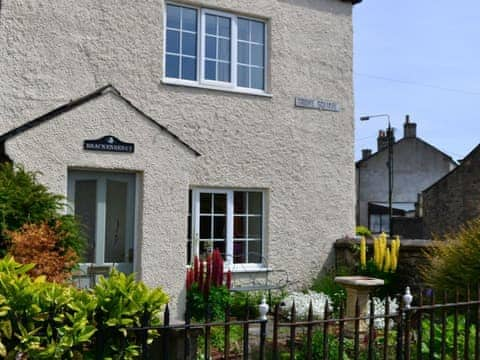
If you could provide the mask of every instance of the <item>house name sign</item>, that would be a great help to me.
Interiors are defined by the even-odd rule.
[[[308,99],[309,98],[296,97],[295,100],[295,106],[297,107],[315,109],[326,111],[338,112],[340,111],[340,107],[337,103],[329,101],[322,100]]]
[[[113,136],[109,135],[96,140],[84,140],[84,150],[95,151],[115,152],[120,153],[134,153],[134,144],[130,143],[126,143],[121,141],[117,138]]]

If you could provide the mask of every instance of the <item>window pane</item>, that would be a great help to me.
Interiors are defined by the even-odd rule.
[[[191,80],[196,80],[196,58],[194,58],[182,57],[182,79]]]
[[[219,51],[218,58],[221,60],[230,61],[230,40],[223,39],[219,39],[219,48],[218,53]]]
[[[230,18],[220,17],[218,18],[219,26],[219,35],[222,36],[226,37],[230,37]]]
[[[217,214],[226,214],[226,208],[227,198],[226,194],[214,194],[214,213]]]
[[[214,61],[207,61],[209,60],[205,61],[205,79],[211,80],[215,80],[216,78],[216,62]]]
[[[237,23],[238,25],[238,39],[241,40],[249,41],[249,20],[239,18]]]
[[[262,237],[262,218],[260,217],[249,217],[248,220],[248,238],[251,239],[258,239]]]
[[[234,216],[234,229],[233,234],[234,238],[246,238],[246,217],[244,216]]]
[[[265,34],[264,28],[264,24],[260,22],[256,21],[250,21],[251,31],[251,41],[253,42],[264,43],[264,32]]]
[[[264,73],[263,69],[259,68],[251,68],[251,88],[259,89],[263,90],[264,88]]]
[[[263,206],[262,202],[263,194],[260,192],[249,192],[248,195],[248,210],[249,214],[262,215],[262,210]]]
[[[217,16],[210,15],[206,15],[205,19],[206,23],[206,33],[209,34],[216,35],[217,33]]]
[[[190,31],[197,31],[197,11],[193,9],[185,8],[183,8],[182,29]]]
[[[243,87],[249,87],[249,67],[243,66],[238,66],[237,79],[238,86]]]
[[[226,237],[226,217],[224,216],[215,216],[214,219],[214,236],[212,236],[216,239],[225,239]]]
[[[218,79],[216,80],[220,81],[229,82],[230,80],[230,63],[218,63]]]
[[[244,64],[249,64],[249,45],[248,43],[240,42],[238,44],[238,62]]]
[[[127,206],[128,184],[121,181],[107,180],[106,201],[106,213],[105,236],[105,262],[110,263],[117,263],[126,262],[126,246],[129,246],[127,236]]]
[[[248,263],[262,263],[262,242],[260,241],[249,241],[248,244]]]
[[[200,216],[200,236],[199,234],[200,239],[211,239],[211,216]]]
[[[197,45],[196,44],[196,35],[194,34],[182,32],[182,54],[186,55],[195,56],[196,56]]]
[[[167,52],[175,53],[179,53],[180,51],[180,33],[179,31],[171,30],[167,30],[167,40],[166,38],[167,44]]]
[[[234,213],[237,214],[245,214],[246,212],[247,193],[243,192],[235,191],[234,194]]]
[[[206,43],[205,56],[208,58],[212,59],[216,59],[217,57],[217,41],[215,37],[206,36]]]
[[[175,78],[179,78],[179,56],[171,55],[167,55],[166,58],[166,76],[169,77]]]
[[[180,27],[180,20],[181,8],[177,6],[169,5],[167,5],[167,27],[171,28],[175,28],[179,29]]]
[[[223,259],[225,260],[225,242],[223,241],[215,241],[213,247],[214,245],[214,249],[218,249],[219,250],[221,254]]]
[[[97,195],[96,192],[97,184],[96,180],[80,180],[75,182],[75,192],[74,211],[76,216],[80,222],[87,238],[87,242],[85,252],[83,255],[86,262],[95,262],[95,245],[96,223],[97,216],[96,211],[96,199]]]
[[[210,193],[200,193],[200,213],[204,214],[208,214],[212,213],[211,200],[212,194]]]
[[[264,46],[262,45],[257,45],[253,44],[252,46],[251,44],[251,53],[252,51],[251,58],[251,64],[254,65],[263,67],[264,65]]]
[[[242,241],[234,241],[234,247],[233,245],[234,251],[234,263],[245,263],[246,261],[246,242]]]

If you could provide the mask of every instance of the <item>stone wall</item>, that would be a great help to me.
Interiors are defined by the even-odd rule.
[[[457,229],[466,222],[480,216],[480,146],[477,146],[455,170],[428,189],[423,192],[423,218],[425,229],[424,237],[430,237],[434,234],[444,234]]]
[[[425,249],[431,244],[431,240],[407,239],[403,239],[401,242],[400,254],[397,272],[399,276],[399,287],[409,286],[415,290],[423,286],[423,281],[420,274],[419,267],[426,264],[426,258],[424,254]],[[343,238],[336,241],[335,246],[335,261],[336,267],[347,267],[353,269],[357,267],[359,260],[358,247],[360,243],[359,239],[347,238]],[[368,253],[367,258],[371,258],[369,254],[373,253],[373,240],[367,240]]]

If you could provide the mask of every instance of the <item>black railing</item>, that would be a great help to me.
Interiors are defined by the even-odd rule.
[[[212,321],[207,313],[205,322],[193,322],[188,315],[183,323],[171,323],[168,305],[164,313],[163,326],[151,326],[148,322],[149,317],[146,313],[142,326],[127,329],[129,336],[136,341],[141,359],[308,359],[359,359],[363,360],[390,359],[396,360],[471,359],[479,360],[480,350],[480,289],[476,290],[473,298],[469,289],[463,290],[461,296],[458,290],[453,294],[436,294],[432,291],[420,291],[414,298],[414,306],[404,306],[401,296],[396,297],[398,308],[392,313],[390,304],[387,300],[381,314],[376,314],[375,302],[371,300],[368,313],[363,315],[357,298],[353,316],[348,317],[343,303],[334,311],[326,303],[321,319],[316,319],[311,302],[304,320],[300,320],[294,303],[287,315],[277,305],[267,320],[250,319],[247,305],[242,319],[234,318],[230,315],[230,309],[226,309],[223,321]],[[105,337],[100,331],[96,336],[97,348],[102,348],[102,342]],[[154,342],[149,341],[153,334],[155,338]]]

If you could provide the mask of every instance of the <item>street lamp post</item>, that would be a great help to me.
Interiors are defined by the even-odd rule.
[[[360,121],[367,121],[373,118],[382,117],[386,117],[388,120],[387,134],[388,146],[388,159],[387,163],[388,171],[388,199],[389,221],[389,235],[391,239],[393,235],[392,227],[393,209],[392,203],[393,185],[393,128],[391,127],[390,116],[387,114],[378,114],[376,115],[369,115],[360,117]]]

